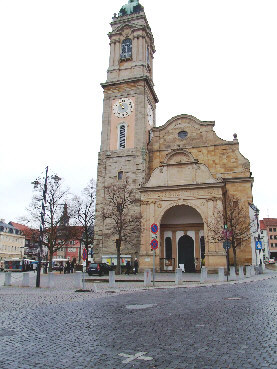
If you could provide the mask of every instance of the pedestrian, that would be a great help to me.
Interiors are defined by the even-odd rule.
[[[60,274],[61,274],[63,270],[63,266],[62,262],[60,262],[59,267]]]
[[[135,268],[134,274],[137,274],[138,272],[138,262],[137,258],[135,258],[134,263],[134,270]]]
[[[74,270],[74,261],[72,259],[70,266],[70,270],[72,274]]]
[[[126,263],[126,270],[125,274],[129,275],[130,273],[131,265],[129,259]]]
[[[71,272],[70,271],[70,264],[68,260],[67,261],[64,266],[64,274]]]

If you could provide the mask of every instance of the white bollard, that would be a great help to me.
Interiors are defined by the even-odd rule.
[[[55,283],[54,282],[54,276],[53,272],[49,272],[48,274],[47,285],[48,288],[53,288]]]
[[[4,286],[9,286],[13,285],[11,283],[11,272],[7,272],[6,271],[5,276]]]
[[[219,267],[218,270],[218,279],[221,283],[222,282],[225,280],[224,275],[224,267]]]
[[[235,268],[234,266],[230,266],[230,273],[229,280],[232,281],[236,280],[236,273]]]
[[[251,275],[251,266],[246,266],[246,278],[249,278]]]
[[[150,269],[146,269],[144,272],[144,287],[148,287],[151,286],[151,271]]]
[[[175,273],[175,284],[177,285],[181,285],[182,283],[182,269],[180,268],[176,268]]]
[[[239,266],[239,279],[244,279],[244,273],[243,266]]]
[[[82,273],[81,271],[77,271],[74,275],[74,287],[77,289],[81,289],[82,287]]]
[[[109,287],[113,287],[111,288],[115,287],[115,271],[109,271]]]
[[[22,277],[22,287],[29,287],[29,272],[23,272]]]
[[[207,281],[208,277],[207,276],[207,269],[206,267],[202,267],[201,270],[200,282],[202,283]]]

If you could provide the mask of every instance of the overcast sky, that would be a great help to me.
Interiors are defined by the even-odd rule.
[[[72,192],[78,194],[97,173],[97,157],[100,146],[103,94],[100,83],[105,82],[109,56],[109,40],[107,35],[112,17],[128,0],[89,1],[85,0],[0,0],[0,124],[1,130],[0,153],[0,218],[14,221],[23,216],[32,196],[31,182],[48,166],[54,172],[58,173]],[[215,130],[219,137],[228,140],[233,140],[233,133],[237,133],[242,154],[250,160],[252,173],[255,179],[253,188],[254,202],[261,212],[261,217],[277,217],[277,198],[275,192],[277,175],[274,167],[277,143],[276,95],[277,83],[276,12],[277,0],[177,0],[173,1],[141,0],[155,39],[154,79],[155,89],[160,101],[157,107],[157,126],[162,125],[173,116],[184,113],[192,115],[202,120],[215,120]]]

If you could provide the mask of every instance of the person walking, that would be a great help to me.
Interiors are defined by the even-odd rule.
[[[125,274],[129,275],[130,273],[131,265],[129,259],[126,263],[126,270]]]
[[[134,270],[135,268],[134,274],[137,274],[138,272],[138,262],[137,258],[135,258],[134,263]]]

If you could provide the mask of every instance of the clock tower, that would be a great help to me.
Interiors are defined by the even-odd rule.
[[[98,159],[97,192],[94,251],[94,259],[100,262],[103,255],[116,255],[116,235],[111,234],[111,219],[103,219],[103,209],[105,205],[105,189],[112,184],[127,179],[133,188],[137,190],[137,197],[140,198],[139,188],[144,185],[148,177],[148,158],[147,149],[151,135],[151,130],[155,125],[155,112],[158,99],[154,90],[153,77],[153,56],[155,52],[154,39],[142,5],[136,0],[129,0],[129,2],[120,9],[118,15],[114,14],[111,24],[111,31],[108,36],[110,40],[110,56],[106,82],[101,84],[104,92],[101,143]],[[133,235],[133,241],[121,245],[121,253],[130,255],[134,257],[138,255],[141,241],[140,231]],[[140,200],[133,207],[132,212],[138,215],[141,211]]]

